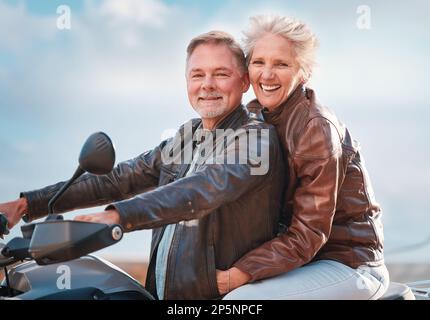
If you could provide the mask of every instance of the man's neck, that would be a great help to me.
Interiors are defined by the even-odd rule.
[[[233,109],[229,112],[225,114],[218,118],[202,118],[202,123],[203,129],[210,130],[210,131],[214,130],[230,115],[241,106],[239,104],[238,107],[237,107]]]
[[[220,119],[214,119],[208,118],[210,119],[204,118],[202,118],[202,123],[203,129],[205,129],[210,131],[214,130],[217,126],[225,117],[224,117]]]

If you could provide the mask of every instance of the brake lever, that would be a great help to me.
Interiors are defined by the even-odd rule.
[[[4,214],[5,213],[0,212],[0,237],[2,240],[4,235],[8,235],[10,232],[9,228],[8,227],[8,221]]]
[[[17,261],[18,260],[13,257],[7,257],[2,254],[2,252],[4,248],[6,245],[2,243],[0,243],[0,268],[3,268],[8,266]]]

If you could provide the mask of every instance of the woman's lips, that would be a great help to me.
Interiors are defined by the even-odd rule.
[[[277,90],[282,86],[277,84],[275,85],[268,85],[260,83],[260,88],[265,92],[273,92]]]

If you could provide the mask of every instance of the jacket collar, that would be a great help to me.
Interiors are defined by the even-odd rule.
[[[284,113],[288,113],[292,110],[294,106],[298,104],[299,101],[306,97],[306,90],[303,85],[299,85],[287,99],[286,101],[276,108],[274,110],[270,111],[266,108],[263,109],[263,114],[266,120],[272,124],[276,124],[280,122],[281,116]]]
[[[252,100],[247,106],[248,110],[260,110],[263,115],[265,120],[272,124],[276,125],[280,123],[281,116],[284,112],[288,112],[304,98],[306,97],[306,89],[303,85],[299,85],[287,99],[286,101],[276,108],[274,110],[270,111],[265,107],[260,104],[257,99]]]

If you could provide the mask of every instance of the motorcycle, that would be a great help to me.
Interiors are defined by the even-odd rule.
[[[13,238],[6,244],[0,243],[0,266],[4,271],[4,279],[0,287],[0,299],[45,300],[122,300],[126,299],[147,300],[155,299],[140,283],[118,267],[105,260],[90,253],[100,250],[116,243],[122,239],[123,231],[120,225],[110,225],[98,223],[64,220],[62,215],[53,214],[53,205],[74,181],[85,172],[102,175],[112,171],[115,161],[115,150],[109,137],[100,131],[89,137],[82,148],[79,159],[79,166],[72,177],[48,203],[48,217],[42,222],[25,224],[21,227],[22,237]],[[388,290],[380,300],[401,300],[430,299],[430,281],[422,281],[409,284],[391,282]],[[8,234],[7,219],[0,214],[0,235]]]
[[[22,237],[13,238],[6,244],[0,244],[0,267],[4,269],[4,279],[0,287],[0,299],[42,300],[46,299],[59,300],[121,300],[125,299],[154,300],[154,298],[140,283],[118,267],[99,257],[88,254],[114,244],[121,240],[123,231],[120,225],[110,225],[98,223],[64,220],[62,215],[53,214],[54,204],[74,181],[85,172],[101,175],[109,173],[113,168],[115,161],[115,151],[109,136],[99,131],[89,137],[82,148],[79,159],[79,166],[72,177],[48,203],[48,218],[44,222],[26,224],[21,227]],[[0,235],[8,234],[7,219],[0,214]]]

